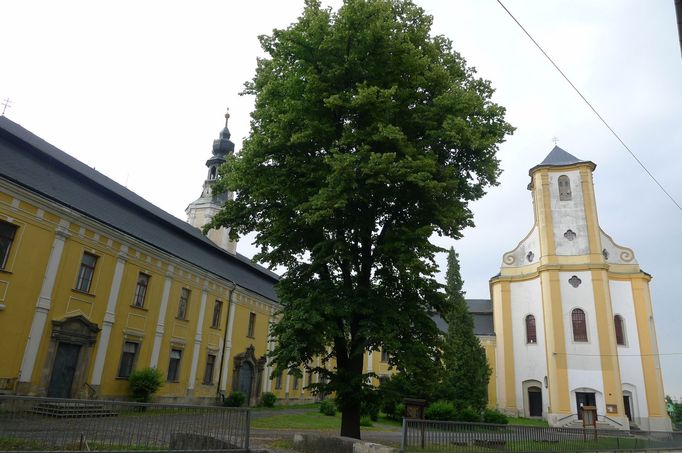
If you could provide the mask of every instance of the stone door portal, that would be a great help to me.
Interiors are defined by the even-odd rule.
[[[67,398],[71,397],[71,390],[81,348],[82,345],[59,342],[56,354],[47,393],[47,397],[63,398]]]

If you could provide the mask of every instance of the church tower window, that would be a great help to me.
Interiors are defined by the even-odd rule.
[[[566,175],[561,175],[558,179],[559,197],[560,201],[568,201],[572,200],[572,196],[569,177]]]
[[[587,334],[587,330],[585,312],[581,309],[577,308],[572,311],[571,316],[572,322],[573,338],[575,342],[588,342]]]
[[[615,326],[616,340],[617,344],[623,346],[626,344],[625,342],[624,321],[621,315],[614,315],[614,322]]]
[[[537,343],[536,327],[535,318],[533,315],[527,315],[525,319],[527,343],[529,344],[533,344]]]

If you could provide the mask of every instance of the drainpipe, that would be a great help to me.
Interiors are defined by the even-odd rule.
[[[235,306],[234,295],[237,288],[236,284],[231,286],[229,296],[227,313],[223,345],[223,351],[220,368],[220,372],[218,380],[217,391],[219,396],[224,400],[227,381],[227,374],[232,343],[231,342],[233,327]]]

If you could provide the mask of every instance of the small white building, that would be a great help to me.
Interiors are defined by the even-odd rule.
[[[490,280],[496,341],[495,354],[495,398],[498,409],[515,415],[544,418],[553,426],[575,426],[581,417],[581,406],[596,406],[599,421],[618,429],[627,429],[633,425],[646,430],[671,431],[671,422],[666,412],[655,328],[649,289],[650,275],[641,270],[631,249],[617,245],[599,226],[592,176],[596,164],[575,157],[555,146],[543,162],[530,169],[530,186],[534,209],[534,224],[531,230],[512,251],[504,254],[500,273]]]

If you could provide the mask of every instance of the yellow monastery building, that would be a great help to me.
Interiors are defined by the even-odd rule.
[[[264,391],[274,392],[283,401],[301,401],[315,398],[305,386],[319,378],[315,375],[273,377],[265,356],[271,346],[267,333],[279,307],[274,287],[279,277],[238,254],[225,229],[211,230],[206,237],[199,230],[232,194],[212,194],[218,168],[234,150],[227,124],[214,141],[201,196],[187,207],[188,223],[177,219],[6,118],[0,119],[0,393],[73,398],[127,398],[127,378],[133,370],[156,366],[167,379],[157,398],[163,401],[211,403],[237,389],[247,394],[250,405],[256,404]],[[545,418],[552,426],[571,426],[579,420],[582,406],[595,406],[602,422],[623,430],[633,425],[652,430],[671,430],[666,411],[648,283],[652,277],[640,270],[632,250],[617,245],[599,228],[592,178],[594,163],[578,159],[557,147],[538,165],[530,170],[535,219],[533,228],[514,250],[503,255],[501,272],[490,280],[491,300],[467,300],[492,371],[488,405],[518,416]],[[365,354],[365,370],[380,377],[391,374],[386,353],[378,351]],[[448,327],[436,316],[435,321],[443,331]]]

